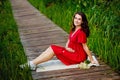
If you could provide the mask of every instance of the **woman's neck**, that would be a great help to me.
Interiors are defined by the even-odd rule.
[[[81,26],[76,26],[75,31],[82,28]]]

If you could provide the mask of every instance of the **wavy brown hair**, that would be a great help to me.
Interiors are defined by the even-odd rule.
[[[80,15],[82,18],[83,23],[81,25],[82,29],[85,33],[87,37],[89,36],[90,32],[87,19],[85,14],[82,12],[76,12],[73,17],[72,23],[71,30],[73,33],[75,31],[75,27],[76,27],[74,24],[74,19],[76,14]]]

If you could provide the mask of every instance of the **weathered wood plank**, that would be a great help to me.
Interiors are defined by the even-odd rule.
[[[33,41],[27,42],[25,41],[21,42],[25,45],[23,46],[35,46],[40,45],[38,46],[42,45],[51,44],[55,44],[61,42],[65,42],[65,40],[61,39],[62,40],[58,40],[52,39],[54,40],[45,40],[37,41]]]
[[[75,76],[83,76],[83,74],[85,78],[88,74],[89,75],[93,74],[91,75],[98,74],[107,74],[107,71],[111,70],[109,69],[111,68],[106,66],[102,65],[104,66],[88,69],[84,70],[76,69],[78,68],[73,69],[69,69],[56,71],[50,71],[46,73],[47,72],[43,72],[36,74],[38,75],[34,74],[36,75],[33,74],[35,78],[44,79],[48,79],[58,77],[56,78],[61,77],[65,77],[66,79],[72,76],[72,77]],[[52,73],[52,74],[51,75],[51,73]],[[90,73],[91,73],[92,74],[90,74]],[[96,75],[96,76],[97,76],[98,75]]]
[[[58,30],[54,31],[52,31],[41,33],[43,34],[37,33],[26,35],[24,33],[24,35],[20,33],[21,38],[24,39],[22,38],[26,39],[38,37],[42,37],[51,36],[57,35],[65,38],[67,35]],[[60,32],[61,32],[61,33],[60,34]],[[62,38],[61,37],[61,39],[62,39]]]
[[[67,41],[67,36],[60,37],[62,36],[60,35],[56,35],[58,34],[52,36],[48,36],[44,37],[45,36],[40,37],[30,38],[25,38],[27,39],[22,38],[24,42],[25,41],[36,41],[45,40],[48,39],[46,40],[55,39],[61,39],[65,38],[63,39]]]
[[[22,29],[23,31],[27,30],[31,30],[34,29],[32,30],[38,29],[52,29],[56,27],[58,27],[58,26],[50,24],[51,23],[47,23],[45,24],[39,23],[39,25],[34,25],[26,26],[22,26],[18,29],[21,31]],[[47,27],[47,25],[48,25],[48,26]],[[43,30],[41,30],[41,31],[42,31]]]
[[[23,31],[21,31],[21,34],[26,35],[37,33],[42,35],[42,33],[51,31],[55,31],[58,30],[59,32],[59,29],[57,28],[52,28],[44,29],[46,28],[42,29],[35,29]]]

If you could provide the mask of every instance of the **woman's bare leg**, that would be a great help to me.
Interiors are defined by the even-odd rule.
[[[53,58],[55,54],[54,53],[51,47],[50,47],[47,49],[41,54],[36,58],[33,60],[33,63],[36,65],[40,63],[45,62]]]

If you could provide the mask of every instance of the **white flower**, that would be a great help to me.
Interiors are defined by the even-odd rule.
[[[78,64],[78,67],[81,69],[89,69],[91,67],[89,66],[88,65],[88,64],[84,62],[80,62],[82,63]]]

